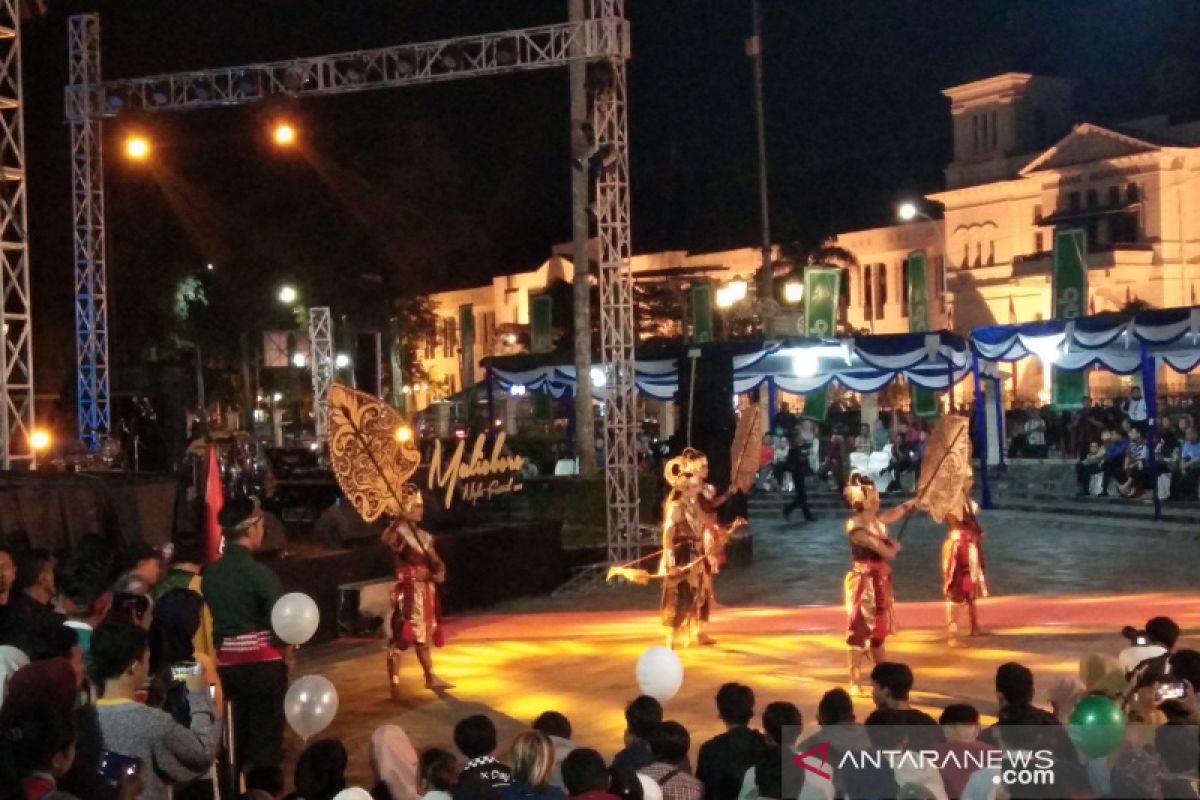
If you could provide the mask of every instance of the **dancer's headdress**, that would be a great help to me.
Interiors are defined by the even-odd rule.
[[[843,493],[847,504],[852,508],[865,505],[868,496],[878,494],[874,481],[864,474],[857,472],[852,472]]]

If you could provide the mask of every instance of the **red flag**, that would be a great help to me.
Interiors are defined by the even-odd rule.
[[[223,505],[223,488],[221,480],[216,447],[210,445],[207,450],[206,479],[204,499],[204,521],[205,563],[211,563],[219,557],[222,534],[218,519],[218,515]]]
[[[1014,302],[1012,297],[1010,294],[1009,301],[1009,306],[1008,310],[1009,316],[1009,324],[1016,324],[1018,320],[1017,321],[1017,316]]]

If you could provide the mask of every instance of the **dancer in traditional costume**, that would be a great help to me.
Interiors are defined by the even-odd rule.
[[[845,498],[853,513],[844,525],[851,548],[852,564],[844,579],[844,595],[848,618],[849,669],[852,694],[862,693],[861,672],[863,658],[869,646],[872,660],[876,663],[885,662],[884,643],[889,633],[895,630],[891,568],[889,562],[895,558],[901,547],[900,542],[889,538],[887,526],[903,517],[915,503],[911,500],[880,513],[880,498],[873,481],[858,473],[853,473],[845,490]]]
[[[711,608],[713,576],[716,571],[722,531],[701,507],[704,484],[699,472],[700,463],[693,454],[686,454],[667,463],[666,474],[673,489],[664,509],[662,542],[663,549],[657,574],[664,580],[660,615],[663,627],[667,629],[667,645],[671,647],[685,647],[696,641],[706,645],[713,641],[701,631],[702,624],[708,620]]]
[[[454,687],[433,673],[431,646],[442,646],[444,642],[440,624],[438,585],[445,581],[446,567],[436,552],[432,536],[418,526],[423,518],[423,504],[419,490],[409,483],[403,487],[402,496],[405,505],[400,514],[383,533],[382,539],[393,551],[396,579],[392,594],[393,607],[387,665],[393,699],[398,699],[400,654],[412,646],[423,671],[427,688],[436,692]]]
[[[946,601],[948,636],[951,647],[958,644],[958,619],[962,606],[967,608],[971,636],[981,635],[976,606],[977,597],[986,597],[988,593],[982,548],[983,531],[977,519],[978,505],[969,497],[974,478],[967,476],[959,509],[945,513],[949,531],[942,548],[942,569],[944,594]]]

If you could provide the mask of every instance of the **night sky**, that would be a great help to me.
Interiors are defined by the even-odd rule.
[[[553,244],[570,239],[566,71],[557,70],[242,109],[122,117],[107,127],[106,147],[114,360],[137,360],[148,339],[162,335],[171,285],[213,261],[208,297],[250,316],[245,328],[278,326],[271,290],[284,280],[296,282],[307,300],[332,303],[339,314],[380,298],[358,275],[377,272],[405,292],[463,286],[540,263]],[[776,241],[812,243],[831,232],[886,223],[897,198],[940,188],[950,149],[946,86],[1013,69],[1076,78],[1079,117],[1102,123],[1163,111],[1193,118],[1200,109],[1200,1],[1179,0],[764,0],[765,50],[773,233]],[[69,142],[61,105],[67,65],[66,16],[84,10],[101,10],[104,76],[114,78],[325,53],[562,21],[567,0],[241,0],[123,0],[93,4],[50,1],[50,15],[25,27],[32,254],[40,392],[69,375],[72,351]],[[631,0],[634,59],[629,66],[634,250],[722,248],[755,244],[758,226],[751,74],[743,46],[750,27],[749,0]],[[120,136],[136,125],[155,139],[154,166],[133,168],[119,157]],[[285,113],[299,124],[305,151],[281,156],[265,142],[270,121]]]

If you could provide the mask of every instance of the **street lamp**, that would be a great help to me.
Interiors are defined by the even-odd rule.
[[[804,284],[795,280],[787,282],[784,286],[784,298],[786,303],[794,305],[798,304],[802,301],[804,293]]]
[[[298,296],[298,294],[295,288],[289,285],[285,285],[280,288],[278,296],[279,301],[285,305],[289,305],[295,302]]]
[[[298,368],[304,368],[306,364],[306,357],[304,353],[298,352],[293,354],[292,362],[294,366]]]
[[[351,360],[349,355],[345,353],[338,353],[335,357],[335,367],[338,369],[343,369],[349,366]]]
[[[911,201],[905,201],[900,204],[897,209],[897,215],[900,220],[905,222],[909,222],[915,219],[921,213],[915,203]]]
[[[274,127],[273,136],[274,141],[277,145],[286,147],[295,143],[296,139],[296,132],[292,125],[285,122],[281,122]]]
[[[132,135],[125,140],[125,153],[128,158],[132,160],[139,161],[143,160],[148,156],[150,148],[148,140],[142,136],[138,135]]]
[[[718,308],[723,310],[728,309],[733,305],[734,301],[728,287],[718,288],[715,294],[715,304]]]
[[[728,283],[726,287],[733,302],[739,302],[745,299],[747,295],[747,282],[741,279],[737,279]]]

